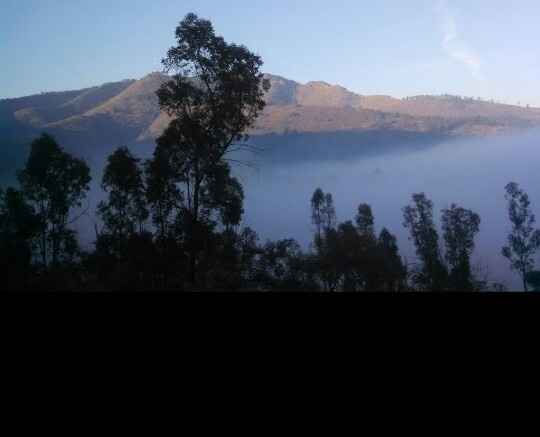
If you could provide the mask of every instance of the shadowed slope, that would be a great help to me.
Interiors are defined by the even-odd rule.
[[[401,99],[384,96],[364,96],[353,93],[342,87],[320,82],[301,84],[278,76],[266,75],[273,86],[266,97],[268,106],[250,133],[257,136],[278,134],[285,142],[287,134],[322,134],[331,146],[330,137],[342,131],[357,135],[366,131],[372,139],[377,131],[406,132],[420,137],[477,136],[496,134],[540,126],[540,109],[513,106],[448,96],[423,96]],[[2,156],[13,156],[7,149],[24,143],[37,132],[45,131],[54,135],[71,151],[87,155],[99,150],[104,153],[121,144],[132,145],[150,145],[163,132],[170,120],[168,116],[160,112],[156,92],[169,77],[161,73],[153,73],[139,80],[128,80],[76,91],[44,94],[0,101],[0,132],[4,141]]]

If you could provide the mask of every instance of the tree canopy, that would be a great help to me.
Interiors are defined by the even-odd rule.
[[[165,205],[177,207],[177,218],[183,223],[190,252],[192,281],[195,282],[199,254],[209,231],[218,223],[228,227],[238,225],[243,213],[243,192],[239,181],[233,177],[226,156],[233,146],[242,148],[248,137],[246,131],[254,122],[265,106],[264,94],[270,87],[260,70],[263,64],[260,57],[250,52],[246,47],[228,43],[216,34],[211,23],[192,14],[188,14],[176,29],[176,45],[169,50],[163,64],[166,71],[173,74],[172,78],[159,89],[158,94],[160,106],[173,120],[158,141],[153,163],[149,164],[153,183],[167,188],[163,194],[167,199],[154,196],[153,203],[162,209],[159,221],[163,224],[164,215],[170,215],[170,209]]]
[[[503,248],[502,252],[503,256],[509,260],[511,268],[519,273],[523,281],[525,291],[528,290],[527,276],[531,273],[534,267],[534,257],[540,248],[540,230],[535,228],[536,218],[531,209],[531,204],[528,194],[521,189],[517,183],[511,183],[506,186],[506,198],[508,202],[508,212],[510,221],[512,225],[512,230],[508,237],[508,245]]]
[[[40,220],[40,237],[38,243],[43,267],[47,267],[49,263],[57,264],[62,256],[72,258],[76,251],[76,242],[72,231],[67,228],[70,223],[70,213],[77,208],[81,207],[89,188],[90,178],[90,169],[84,161],[74,157],[64,151],[52,136],[44,134],[32,143],[29,157],[23,170],[18,173],[18,178],[25,197],[28,202],[35,210]]]

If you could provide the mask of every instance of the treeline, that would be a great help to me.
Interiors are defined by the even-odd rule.
[[[25,166],[18,174],[19,187],[0,191],[0,257],[4,289],[8,291],[169,291],[318,291],[322,292],[501,291],[504,287],[477,276],[470,265],[481,220],[478,214],[455,205],[442,211],[442,233],[435,227],[433,203],[423,194],[413,194],[411,204],[403,209],[404,224],[416,249],[418,262],[408,265],[400,255],[396,237],[386,229],[377,232],[375,219],[370,205],[361,204],[353,221],[338,224],[332,195],[317,188],[311,200],[313,242],[307,253],[292,239],[261,244],[255,231],[240,226],[243,213],[243,189],[230,172],[230,167],[223,163],[216,167],[195,201],[193,189],[181,190],[162,146],[158,145],[153,158],[143,163],[124,147],[118,149],[108,159],[101,183],[108,197],[98,205],[96,212],[102,224],[95,229],[96,237],[92,250],[82,250],[73,227],[90,187],[90,170],[86,163],[66,153],[52,137],[45,134],[32,143],[31,153]],[[506,186],[511,224],[514,228],[502,253],[524,280],[524,287],[540,288],[540,273],[534,270],[534,255],[540,247],[540,231],[534,229],[535,218],[531,211],[529,198],[515,183]],[[199,218],[193,221],[194,202],[199,202]]]
[[[442,212],[442,235],[435,226],[433,204],[424,194],[414,194],[411,204],[404,209],[404,223],[416,248],[418,263],[409,266],[401,257],[395,236],[385,229],[376,233],[375,220],[369,205],[360,205],[353,221],[337,223],[332,195],[317,189],[311,201],[314,236],[312,247],[306,253],[294,239],[260,244],[254,230],[241,227],[244,196],[242,185],[231,173],[231,152],[250,148],[246,132],[265,108],[264,96],[270,85],[261,71],[262,59],[243,46],[228,43],[215,33],[210,22],[189,13],[176,29],[177,44],[168,51],[162,65],[171,78],[157,93],[161,110],[169,115],[172,121],[158,140],[152,159],[142,162],[125,147],[119,148],[108,159],[101,183],[107,197],[94,211],[100,220],[92,250],[82,250],[73,227],[89,190],[90,170],[87,164],[65,152],[55,139],[45,134],[33,142],[27,162],[18,174],[19,187],[6,189],[0,193],[0,264],[4,290],[53,291],[303,291],[351,292],[372,291],[477,291],[502,288],[479,278],[470,266],[480,224],[480,216],[455,205]],[[529,284],[538,288],[540,274],[534,271],[534,257],[540,246],[540,231],[534,228],[535,221],[528,196],[515,184],[508,184],[507,191],[512,232],[503,254],[522,278],[526,290]]]

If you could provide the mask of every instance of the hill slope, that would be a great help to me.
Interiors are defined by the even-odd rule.
[[[389,132],[404,133],[408,139],[417,135],[425,138],[470,135],[489,135],[540,126],[540,109],[512,106],[450,96],[418,96],[399,100],[388,96],[364,96],[353,93],[342,87],[320,82],[302,84],[277,76],[267,75],[272,87],[266,97],[268,105],[250,134],[257,136],[279,135],[284,138],[291,135],[321,135],[326,139],[337,133],[348,133],[344,137],[354,142],[350,134],[355,133],[361,138],[376,138],[378,133]],[[168,117],[160,112],[155,92],[168,77],[161,73],[153,73],[139,80],[127,80],[81,90],[42,94],[15,99],[0,100],[0,139],[3,143],[1,155],[14,157],[13,144],[24,144],[39,132],[46,131],[55,135],[66,147],[83,155],[100,149],[104,153],[119,145],[150,144],[169,123]],[[358,141],[359,148],[365,143]]]

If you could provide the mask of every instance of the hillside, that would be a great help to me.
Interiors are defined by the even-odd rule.
[[[276,76],[268,75],[272,88],[267,99],[269,106],[257,125],[258,129],[267,133],[294,130],[300,132],[327,131],[337,131],[353,129],[379,128],[383,129],[391,127],[422,132],[443,130],[450,135],[485,135],[538,126],[540,125],[540,108],[526,108],[452,96],[418,96],[399,99],[388,96],[366,96],[355,94],[340,86],[331,85],[324,82],[311,82],[304,85]],[[367,122],[368,118],[372,123]]]
[[[444,129],[457,134],[479,134],[540,125],[540,108],[525,108],[451,96],[421,96],[398,99],[387,96],[364,96],[353,93],[342,87],[320,82],[302,84],[277,76],[267,75],[272,87],[267,96],[268,107],[254,129],[254,133],[267,133],[331,131],[396,127],[420,131]],[[44,94],[16,99],[0,100],[0,122],[3,126],[18,122],[25,126],[44,130],[86,132],[109,122],[115,131],[120,130],[127,132],[136,140],[146,140],[159,134],[167,123],[167,118],[160,113],[155,92],[167,78],[163,73],[153,73],[139,80],[129,80],[77,91]]]
[[[302,84],[277,76],[267,75],[272,87],[266,98],[268,105],[250,133],[257,137],[279,135],[284,144],[291,135],[319,135],[332,145],[332,135],[338,135],[358,147],[372,146],[378,137],[387,138],[384,132],[396,133],[391,138],[427,138],[497,134],[540,126],[540,108],[525,108],[451,96],[421,96],[399,99],[387,96],[365,96],[356,94],[342,87],[321,82]],[[128,80],[80,90],[50,93],[14,99],[0,100],[0,138],[3,143],[0,157],[4,162],[19,162],[18,155],[24,153],[20,144],[26,144],[41,131],[52,133],[69,149],[85,156],[97,150],[104,153],[119,145],[151,144],[169,123],[168,117],[160,112],[155,92],[168,77],[161,73],[153,73],[139,80]]]

